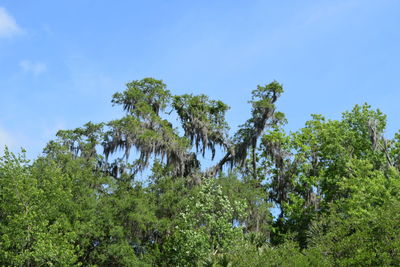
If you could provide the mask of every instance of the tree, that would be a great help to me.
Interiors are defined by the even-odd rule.
[[[181,213],[179,221],[174,232],[167,241],[165,245],[165,257],[169,265],[178,266],[184,266],[203,265],[206,261],[225,253],[243,238],[242,228],[235,224],[235,212],[241,214],[245,207],[243,203],[236,202],[232,206],[227,197],[223,195],[221,187],[212,180],[207,180],[201,186],[199,191],[191,197],[185,211]]]
[[[24,154],[17,156],[10,152],[6,148],[4,156],[0,158],[0,186],[1,190],[0,201],[0,264],[9,266],[20,265],[32,266],[37,265],[67,265],[72,266],[78,263],[79,249],[75,246],[76,236],[75,232],[71,230],[71,223],[64,215],[65,209],[70,209],[69,202],[70,196],[69,191],[65,191],[63,176],[59,169],[54,169],[49,166],[45,167],[45,173],[38,173],[39,166],[29,166]],[[60,209],[64,208],[64,212]]]
[[[329,120],[316,114],[298,131],[287,133],[282,126],[286,123],[283,113],[277,111],[276,104],[284,89],[277,81],[257,88],[252,93],[250,118],[231,136],[225,115],[229,107],[221,101],[211,99],[205,95],[173,95],[162,81],[150,78],[129,82],[125,90],[113,95],[112,103],[122,107],[124,114],[121,118],[108,122],[88,123],[76,129],[59,131],[56,139],[49,142],[41,156],[31,162],[26,160],[23,153],[17,156],[7,150],[0,160],[0,265],[39,266],[47,265],[68,266],[292,266],[379,266],[400,265],[399,249],[400,133],[392,139],[385,139],[386,115],[368,105],[357,105],[338,120]],[[212,163],[210,168],[201,167],[202,159],[210,156]]]

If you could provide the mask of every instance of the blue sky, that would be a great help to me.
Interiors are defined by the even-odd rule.
[[[125,82],[146,77],[163,79],[173,93],[204,93],[231,105],[227,120],[235,127],[247,119],[250,111],[246,101],[257,84],[264,84],[276,80],[284,85],[285,92],[279,103],[279,108],[288,116],[288,130],[295,130],[303,126],[313,112],[334,119],[339,118],[341,113],[358,103],[368,102],[388,115],[388,137],[400,128],[400,87],[400,0],[296,1],[90,1],[86,0],[66,1],[30,1],[0,0],[0,146],[6,144],[16,151],[21,146],[27,149],[30,157],[37,155],[58,130],[76,128],[89,121],[99,122],[118,118],[120,111],[110,103],[112,93],[123,90]]]

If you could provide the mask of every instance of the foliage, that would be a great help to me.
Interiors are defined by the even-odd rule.
[[[150,78],[129,82],[125,90],[114,94],[111,103],[122,107],[125,115],[112,121],[97,123],[90,122],[76,129],[59,131],[56,140],[51,140],[37,159],[28,162],[23,153],[16,155],[6,149],[0,160],[0,266],[395,266],[400,265],[399,239],[400,189],[400,132],[389,140],[384,135],[387,117],[367,104],[357,105],[338,120],[330,120],[316,114],[298,131],[287,133],[283,127],[286,121],[283,113],[277,111],[276,104],[283,91],[282,85],[276,82],[257,87],[252,93],[250,118],[231,135],[225,116],[229,107],[220,100],[214,100],[205,95],[173,95],[162,81]],[[200,165],[210,155],[211,167],[205,168]]]
[[[206,180],[201,186],[199,191],[195,195],[191,197],[186,207],[185,211],[181,213],[176,228],[173,233],[167,241],[165,247],[166,252],[165,257],[167,258],[170,265],[179,266],[190,266],[194,264],[203,264],[207,258],[214,257],[229,250],[236,243],[241,241],[242,237],[242,231],[241,227],[235,225],[234,218],[234,214],[242,214],[245,207],[243,203],[237,202],[232,205],[226,196],[223,195],[221,187],[212,180]]]

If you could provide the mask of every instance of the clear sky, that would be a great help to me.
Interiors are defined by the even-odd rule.
[[[277,79],[286,89],[278,105],[289,119],[288,130],[295,130],[303,126],[312,113],[324,114],[327,118],[338,119],[341,113],[358,103],[368,102],[388,115],[388,138],[400,127],[400,0],[258,1],[172,1],[108,1],[92,0],[36,1],[0,0],[0,146],[6,144],[14,150],[21,146],[27,149],[30,157],[37,155],[58,130],[78,127],[89,121],[98,122],[117,118],[120,114],[118,107],[111,107],[111,94],[124,89],[125,82],[146,77],[162,78],[173,93],[203,93],[224,101],[231,106],[227,120],[236,127],[249,117],[249,107],[246,101],[257,84],[265,84]]]

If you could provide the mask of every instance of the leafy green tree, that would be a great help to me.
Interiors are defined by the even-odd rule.
[[[320,115],[313,115],[313,119],[307,122],[305,127],[297,132],[287,135],[279,128],[268,132],[262,139],[261,147],[263,164],[267,169],[267,175],[270,186],[270,199],[279,206],[281,211],[278,219],[275,223],[276,228],[273,242],[279,243],[285,240],[284,235],[291,232],[295,233],[302,247],[307,245],[307,232],[312,221],[321,214],[328,213],[332,203],[346,203],[356,191],[363,191],[362,184],[354,176],[354,172],[358,171],[361,166],[367,167],[379,174],[370,179],[363,177],[362,181],[384,185],[382,177],[388,177],[394,173],[393,164],[394,160],[390,155],[393,145],[382,136],[386,123],[386,117],[378,110],[372,110],[370,106],[366,104],[362,106],[356,105],[352,111],[343,113],[343,120],[326,120]],[[388,188],[383,188],[373,192],[377,198],[388,193]],[[343,185],[352,183],[352,189]],[[366,197],[370,192],[365,192],[364,197]],[[356,205],[350,208],[356,210]]]
[[[223,195],[221,187],[212,180],[206,180],[201,186],[200,190],[195,195],[191,197],[185,211],[181,215],[175,230],[165,244],[165,257],[169,265],[180,266],[204,265],[206,261],[220,254],[225,253],[243,238],[242,227],[234,225],[235,212],[242,213],[244,209],[243,203],[236,203],[232,206],[227,197]]]
[[[70,209],[68,201],[71,193],[64,187],[63,175],[59,169],[54,169],[46,166],[46,173],[38,173],[38,166],[29,166],[24,154],[17,156],[6,149],[3,157],[0,158],[0,186],[1,190],[0,199],[0,264],[9,266],[18,265],[34,266],[39,265],[76,265],[78,261],[78,249],[75,245],[76,233],[72,231],[70,221],[62,214],[61,209]]]
[[[298,131],[287,133],[283,127],[286,121],[283,113],[277,111],[276,104],[283,91],[282,85],[276,82],[257,87],[252,93],[250,118],[231,136],[225,116],[229,107],[220,100],[214,100],[205,95],[173,95],[161,80],[145,78],[127,83],[125,91],[113,94],[112,103],[122,107],[124,114],[121,118],[108,122],[88,123],[76,129],[59,131],[56,139],[49,142],[41,156],[31,162],[25,159],[24,152],[17,156],[6,149],[0,160],[0,265],[9,266],[393,266],[399,265],[400,133],[392,139],[385,138],[386,116],[367,104],[357,105],[338,120],[329,120],[316,114]],[[212,167],[205,168],[200,165],[209,155]]]

